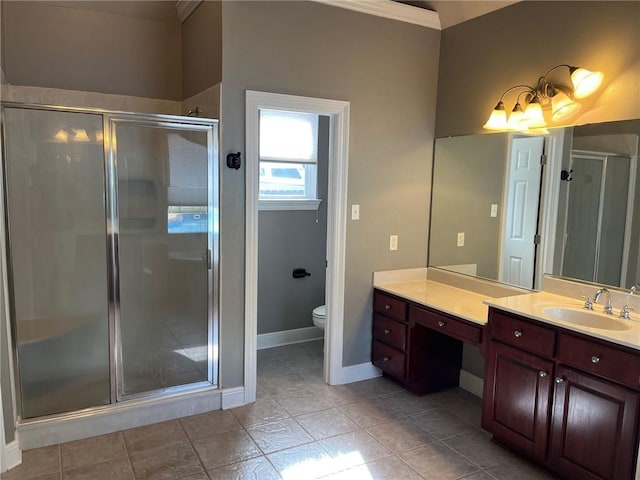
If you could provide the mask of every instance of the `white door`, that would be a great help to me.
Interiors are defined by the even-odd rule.
[[[537,229],[541,171],[541,164],[540,159],[543,152],[544,137],[513,138],[507,180],[507,196],[504,229],[502,233],[502,252],[500,260],[500,280],[507,283],[525,288],[533,288],[535,261],[535,244],[534,240]]]

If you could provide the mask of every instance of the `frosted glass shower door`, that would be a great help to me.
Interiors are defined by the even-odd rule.
[[[117,229],[118,294],[116,323],[118,398],[123,399],[200,383],[213,383],[212,354],[214,342],[211,324],[210,294],[214,227],[213,191],[210,187],[213,175],[210,148],[212,131],[210,126],[144,122],[113,119],[111,125],[114,142],[113,168],[115,177],[117,214],[114,218]]]
[[[21,417],[28,418],[108,404],[111,400],[109,352],[106,226],[105,215],[105,170],[101,115],[4,107],[6,187],[13,319],[18,351]]]

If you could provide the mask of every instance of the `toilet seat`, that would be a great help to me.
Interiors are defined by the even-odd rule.
[[[326,305],[322,305],[313,309],[312,313],[313,323],[316,326],[324,329],[326,320]]]

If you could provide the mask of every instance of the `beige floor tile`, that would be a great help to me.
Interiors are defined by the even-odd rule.
[[[186,442],[152,450],[150,450],[131,456],[131,462],[134,472],[136,480],[173,480],[204,471],[204,469],[199,459],[190,443]]]
[[[477,466],[468,461],[463,457],[442,443],[435,442],[401,454],[401,458],[426,479],[441,480],[453,480],[478,471],[480,470]]]
[[[379,397],[379,400],[387,404],[390,409],[397,413],[399,417],[402,417],[420,413],[427,410],[439,407],[441,405],[429,395],[420,396],[405,390],[385,395]]]
[[[194,447],[206,469],[211,469],[215,467],[226,465],[239,462],[263,455],[256,444],[244,430],[237,430],[199,439],[193,442]]]
[[[267,382],[259,381],[259,386],[262,396],[271,396],[296,394],[301,389],[308,386],[301,375],[294,373],[293,374],[281,375],[270,377]]]
[[[550,480],[556,478],[522,461],[517,460],[491,467],[485,470],[493,478],[497,480]]]
[[[303,480],[320,478],[333,473],[340,469],[336,461],[316,442],[273,453],[267,456],[268,458],[278,471],[284,480]]]
[[[433,443],[436,439],[409,419],[400,419],[385,423],[372,426],[367,429],[377,440],[395,453],[401,453],[429,443]]]
[[[425,412],[408,417],[408,418],[430,434],[439,439],[444,439],[456,435],[477,431],[474,427],[452,413],[442,408],[436,408]]]
[[[121,432],[108,434],[62,444],[60,445],[61,451],[62,469],[71,469],[87,465],[89,465],[127,456],[127,452],[125,446],[123,436]]]
[[[399,418],[400,414],[389,407],[385,402],[377,398],[372,400],[366,400],[341,406],[340,409],[362,427],[367,427],[381,423],[385,423],[395,419]]]
[[[315,395],[309,388],[304,388],[299,390],[296,394],[288,395],[279,395],[273,398],[284,407],[291,416],[297,416],[331,408],[334,406],[328,400],[321,396]]]
[[[496,480],[492,476],[483,471],[480,471],[463,477],[459,480]],[[514,480],[518,477],[512,477],[513,480]]]
[[[114,460],[63,471],[63,480],[134,480],[134,475],[128,458],[120,458]]]
[[[22,464],[11,470],[2,474],[2,480],[23,480],[46,474],[52,474],[61,472],[60,455],[60,447],[57,445],[46,447],[22,451]]]
[[[230,410],[242,426],[246,427],[281,420],[290,416],[286,409],[279,404],[274,398],[267,398],[265,399],[257,399],[254,403]]]
[[[211,480],[280,480],[281,478],[279,474],[267,459],[263,456],[226,466],[213,469],[208,471],[209,476]]]
[[[208,436],[235,430],[243,428],[232,413],[228,410],[217,410],[201,414],[183,418],[179,420],[187,435],[193,441]]]
[[[314,439],[318,440],[353,431],[360,427],[341,411],[337,407],[308,414],[298,416],[294,419],[308,432],[312,435]]]
[[[508,452],[491,441],[491,437],[487,433],[480,431],[476,431],[451,437],[442,441],[447,445],[483,469],[502,463],[508,462],[515,458]]]
[[[350,469],[323,478],[323,480],[422,480],[422,477],[417,473],[406,463],[396,456],[393,456],[381,459]]]
[[[330,386],[325,383],[319,384],[313,384],[307,383],[309,388],[313,393],[326,399],[333,404],[337,406],[343,405],[363,400],[361,395],[348,389],[345,385]]]
[[[188,440],[180,424],[176,419],[171,421],[154,424],[123,431],[124,438],[127,449],[130,455],[144,451],[166,446],[172,444],[181,443]]]
[[[384,395],[395,392],[404,391],[403,387],[391,380],[385,377],[378,377],[372,379],[351,383],[345,385],[347,388],[365,398],[369,398]]]
[[[210,480],[210,479],[209,475],[205,472],[201,472],[193,475],[190,475],[179,480]]]
[[[328,438],[318,442],[336,461],[340,467],[345,469],[353,467],[379,459],[393,455],[393,453],[379,442],[365,430],[360,430]]]
[[[313,438],[292,418],[288,418],[279,421],[248,427],[247,431],[262,451],[266,454],[281,450],[287,449],[307,443],[312,442]]]
[[[55,473],[40,475],[33,477],[29,477],[28,480],[61,480],[62,478],[62,473],[60,472],[56,472],[58,473]],[[5,475],[9,474],[6,472],[1,474],[0,475],[0,479],[5,480],[5,478],[10,478],[5,476]],[[22,480],[24,478],[22,477],[18,477]]]

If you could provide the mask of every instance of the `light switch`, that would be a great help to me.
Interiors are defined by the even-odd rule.
[[[491,204],[491,208],[490,215],[492,217],[497,217],[498,205],[499,204]]]
[[[355,205],[352,205],[351,215],[351,219],[354,220],[359,220],[359,205],[357,204],[353,204]]]
[[[465,236],[464,232],[458,232],[457,237],[457,246],[460,247],[464,246]]]
[[[398,248],[398,236],[396,235],[390,235],[389,240],[389,250],[394,251],[396,251]]]

